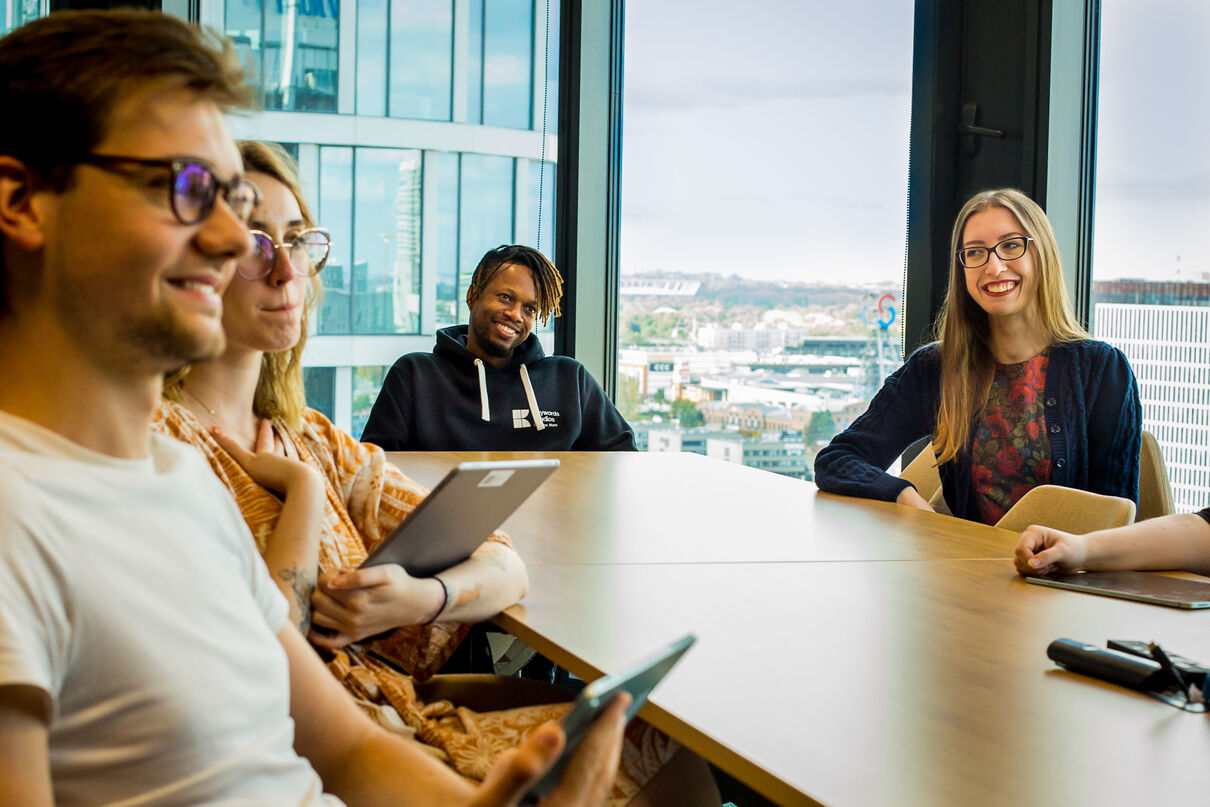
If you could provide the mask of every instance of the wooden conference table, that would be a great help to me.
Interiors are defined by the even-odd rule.
[[[1141,695],[1061,671],[1044,654],[1049,641],[1065,636],[1103,645],[1107,638],[1152,640],[1193,658],[1210,658],[1210,613],[1188,612],[1026,585],[1012,568],[1013,533],[935,514],[818,493],[813,485],[696,455],[551,453],[563,466],[505,525],[529,567],[530,595],[495,621],[581,678],[613,671],[688,631],[700,639],[643,710],[643,717],[778,804],[791,805],[1180,803],[1205,800],[1210,790],[1210,717],[1183,712]],[[510,458],[504,453],[390,454],[411,477],[431,487],[457,461]]]

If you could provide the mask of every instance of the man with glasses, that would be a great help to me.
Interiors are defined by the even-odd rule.
[[[163,373],[222,351],[221,293],[239,259],[254,246],[245,222],[257,199],[225,126],[223,110],[243,104],[246,89],[230,50],[171,17],[141,12],[61,12],[0,38],[0,104],[13,123],[0,129],[0,654],[0,800],[7,804],[342,804],[512,805],[560,749],[562,734],[546,726],[500,763],[477,792],[412,746],[375,728],[356,708],[287,619],[286,604],[270,580],[235,505],[192,449],[149,432]],[[616,767],[622,719],[619,702],[581,749],[552,804],[594,804],[603,795]]]

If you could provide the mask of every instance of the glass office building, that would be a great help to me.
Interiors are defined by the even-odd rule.
[[[487,249],[506,243],[530,243],[553,257],[559,5],[539,0],[201,0],[199,21],[230,36],[257,94],[260,110],[232,118],[235,136],[280,142],[298,159],[311,211],[332,234],[333,254],[321,277],[325,292],[314,317],[304,362],[308,400],[343,428],[359,435],[387,368],[401,354],[432,349],[435,329],[466,321],[465,292],[476,262]],[[49,11],[36,1],[7,0],[5,24],[8,29]],[[164,5],[166,11],[188,17],[191,10]],[[554,345],[548,330],[538,333],[549,351]]]
[[[558,5],[539,0],[371,0],[340,4],[334,0],[229,0],[221,9],[221,27],[235,42],[265,110],[236,123],[240,136],[284,142],[297,157],[317,219],[333,233],[333,255],[322,276],[324,291],[305,359],[309,398],[344,428],[359,435],[387,368],[402,353],[431,349],[435,329],[466,321],[465,292],[473,268],[487,248],[524,241],[552,255],[557,51]]]

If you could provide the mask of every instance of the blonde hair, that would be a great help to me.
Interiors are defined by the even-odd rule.
[[[933,441],[939,464],[951,460],[967,448],[974,424],[983,414],[994,375],[995,359],[990,350],[990,328],[987,314],[967,292],[964,269],[957,257],[966,224],[973,215],[995,207],[1005,209],[1013,215],[1031,241],[1029,245],[1038,279],[1035,303],[1039,324],[1049,344],[1076,341],[1088,338],[1088,334],[1076,317],[1063,281],[1060,257],[1053,230],[1042,208],[1018,189],[1005,188],[985,191],[975,195],[961,208],[954,225],[951,242],[949,286],[935,330],[941,357],[940,398]]]
[[[253,410],[257,417],[280,420],[293,430],[301,430],[303,410],[306,406],[301,360],[309,328],[310,319],[322,289],[318,276],[310,278],[310,290],[306,297],[301,320],[300,338],[293,347],[281,351],[264,353],[253,402]],[[282,147],[276,144],[254,141],[241,141],[237,143],[246,171],[265,174],[284,184],[296,199],[306,227],[314,226],[314,220],[304,199],[296,163]],[[165,380],[163,396],[180,403],[183,383],[188,373],[187,367],[170,374]]]

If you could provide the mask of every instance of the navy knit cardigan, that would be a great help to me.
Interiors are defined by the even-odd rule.
[[[1137,502],[1141,437],[1141,413],[1136,380],[1122,352],[1098,340],[1052,344],[1044,392],[1045,416],[1051,451],[1052,484],[1117,496]],[[814,480],[821,491],[891,501],[911,483],[884,471],[907,447],[918,439],[934,435],[939,401],[941,364],[939,347],[935,343],[916,350],[899,370],[889,377],[864,414],[816,455]],[[978,521],[979,511],[971,480],[970,445],[939,469],[945,501],[954,516]]]

